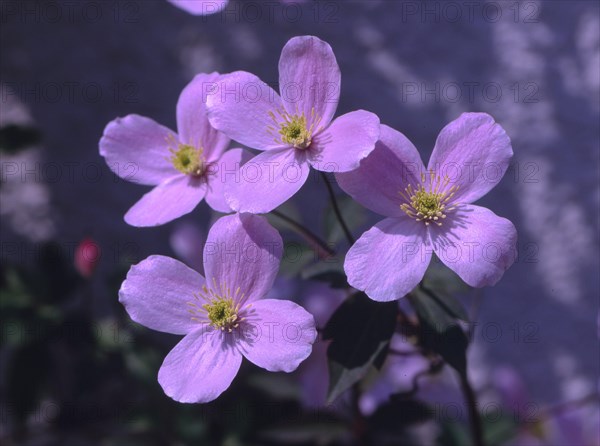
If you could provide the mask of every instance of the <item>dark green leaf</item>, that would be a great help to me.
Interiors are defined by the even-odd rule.
[[[423,291],[431,297],[436,300],[439,306],[450,315],[456,318],[467,322],[469,321],[469,317],[466,310],[460,302],[450,294],[441,294],[438,292],[433,291],[428,288],[424,288]]]
[[[419,337],[421,345],[426,349],[433,351],[441,355],[444,360],[461,374],[466,374],[466,351],[468,344],[468,339],[463,330],[456,321],[445,309],[440,306],[438,302],[429,295],[425,293],[417,291],[413,291],[409,298],[419,318],[420,324],[420,330]]]
[[[434,414],[432,409],[424,403],[413,399],[409,399],[392,395],[389,401],[378,408],[376,412],[371,417],[372,428],[379,430],[391,432],[401,430],[407,426],[416,423],[422,423],[432,418]]]
[[[10,153],[14,153],[31,146],[37,144],[41,141],[41,133],[33,127],[11,124],[0,128],[0,151]]]
[[[348,196],[338,196],[337,200],[340,211],[350,231],[358,229],[361,225],[365,223],[366,219],[365,209],[360,205]],[[342,228],[332,207],[330,205],[325,215],[325,226],[328,242],[336,243],[346,239]]]
[[[395,327],[398,310],[397,302],[380,303],[372,301],[363,293],[356,293],[348,298],[336,311],[326,325],[323,332],[323,338],[332,340],[328,349],[329,371],[329,382],[328,401],[332,402],[342,393],[365,376],[371,366],[380,368],[385,358],[384,353],[388,346]]]
[[[16,349],[8,365],[8,372],[7,376],[8,384],[8,404],[15,413],[16,418],[20,421],[24,421],[28,414],[32,412],[36,406],[40,402],[42,391],[47,382],[46,377],[48,373],[49,361],[45,346],[41,343],[36,343]]]
[[[320,262],[309,266],[304,269],[301,274],[301,279],[321,281],[328,283],[333,288],[339,289],[348,287],[346,276],[343,270],[342,262]]]

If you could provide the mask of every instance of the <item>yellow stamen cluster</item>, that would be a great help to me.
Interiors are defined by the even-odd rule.
[[[192,320],[200,322],[206,321],[207,317],[210,324],[217,329],[231,333],[245,319],[239,316],[239,315],[244,296],[239,287],[232,293],[230,289],[223,283],[219,288],[216,282],[213,278],[213,288],[209,288],[205,285],[203,285],[201,292],[193,297],[200,303],[192,302],[187,303],[190,307],[189,311],[192,315]]]
[[[405,201],[400,207],[407,215],[413,218],[417,221],[423,221],[427,226],[432,222],[439,226],[443,225],[441,220],[445,219],[448,212],[456,209],[456,202],[450,205],[450,201],[454,196],[459,187],[456,185],[447,188],[450,181],[447,176],[443,179],[431,171],[429,174],[421,173],[421,184],[415,189],[411,184],[399,193]]]
[[[312,136],[321,129],[318,126],[321,120],[316,114],[314,108],[312,108],[310,118],[311,123],[308,127],[308,121],[305,113],[291,115],[284,111],[276,110],[277,115],[273,112],[268,112],[275,125],[267,128],[268,132],[275,137],[276,144],[283,143],[298,149],[305,149],[309,147],[312,141]]]
[[[171,156],[169,159],[173,165],[178,171],[187,175],[200,176],[206,171],[206,164],[202,148],[197,148],[191,145],[181,143],[174,141],[174,136],[169,142],[170,146],[169,149]],[[174,144],[177,148],[176,149],[172,147]]]

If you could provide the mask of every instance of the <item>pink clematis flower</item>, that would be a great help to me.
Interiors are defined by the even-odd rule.
[[[226,187],[225,196],[232,209],[242,212],[261,213],[269,212],[294,195],[307,180],[310,166],[318,170],[329,172],[345,172],[358,168],[360,161],[372,151],[379,136],[379,118],[372,113],[362,110],[351,112],[332,121],[339,101],[341,77],[339,68],[331,47],[325,42],[313,36],[293,37],[283,48],[279,63],[279,85],[281,96],[254,75],[240,71],[223,76],[208,95],[207,106],[211,124],[234,140],[263,152],[242,167],[240,181],[232,182]]]
[[[220,11],[226,7],[228,3],[228,0],[166,0],[179,8],[193,15],[208,15],[216,13]]]
[[[176,401],[187,403],[201,403],[213,400],[228,388],[239,369],[243,356],[256,365],[270,371],[292,372],[310,353],[316,334],[314,317],[292,301],[273,299],[263,299],[272,286],[279,267],[283,246],[281,237],[262,216],[236,214],[221,218],[211,228],[204,251],[206,278],[178,261],[164,256],[152,256],[131,268],[119,292],[119,299],[133,320],[151,329],[185,336],[166,357],[159,371],[158,380],[165,393]]]
[[[444,264],[454,271],[470,286],[479,287],[496,284],[515,259],[517,234],[514,226],[509,220],[499,217],[488,209],[470,204],[483,196],[497,184],[505,173],[513,153],[510,140],[501,126],[495,123],[492,117],[484,113],[465,113],[442,129],[438,137],[428,166],[426,170],[415,147],[404,135],[382,124],[381,138],[372,154],[362,162],[360,168],[352,172],[336,175],[340,187],[364,206],[387,217],[361,236],[347,254],[344,267],[350,284],[377,301],[391,301],[402,297],[411,291],[423,277],[434,251]]]
[[[224,197],[224,186],[226,178],[235,178],[230,173],[238,169],[241,163],[250,158],[249,153],[241,149],[226,150],[230,141],[226,136],[212,128],[207,120],[205,104],[206,97],[205,86],[217,79],[218,73],[197,75],[182,91],[177,106],[177,118],[178,134],[148,118],[137,115],[130,115],[114,120],[108,124],[100,141],[100,153],[114,172],[122,178],[140,184],[156,186],[153,190],[143,196],[125,215],[125,222],[137,227],[161,225],[189,213],[205,198],[210,207],[219,212],[232,212]]]

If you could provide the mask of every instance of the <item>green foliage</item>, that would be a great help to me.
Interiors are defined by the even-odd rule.
[[[348,298],[336,311],[328,322],[324,329],[323,338],[332,341],[328,349],[329,381],[328,401],[331,402],[366,375],[371,366],[381,367],[395,327],[398,310],[397,302],[385,303],[374,302],[363,293],[356,293]]]

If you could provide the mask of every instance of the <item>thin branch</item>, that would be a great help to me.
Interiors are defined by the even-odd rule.
[[[327,176],[325,172],[321,172],[322,177],[327,187],[331,202],[335,213],[339,223],[349,243],[352,245],[356,242],[346,223],[342,215],[336,199],[335,194]]]
[[[471,432],[474,446],[485,446],[484,440],[482,422],[478,410],[476,395],[468,380],[466,373],[459,373],[462,391],[465,398],[469,413]]]
[[[303,225],[284,214],[274,209],[271,213],[289,224],[302,236],[309,242],[316,251],[319,258],[324,259],[330,258],[335,256],[335,251],[327,245],[324,241]]]

